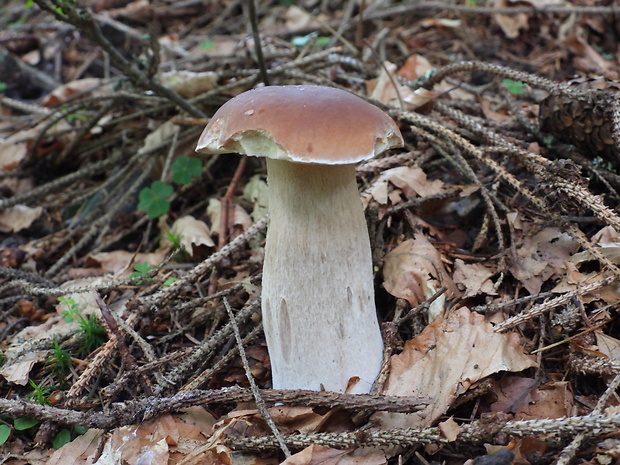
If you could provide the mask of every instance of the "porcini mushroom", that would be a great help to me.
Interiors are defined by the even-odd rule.
[[[388,148],[402,146],[402,136],[394,121],[378,108],[346,91],[320,86],[271,86],[245,92],[230,100],[217,111],[201,135],[196,150],[203,153],[238,153],[267,158],[269,197],[269,223],[266,241],[262,288],[262,309],[264,330],[271,361],[273,387],[277,389],[322,389],[341,392],[368,393],[381,367],[383,345],[375,309],[372,264],[369,237],[355,176],[355,163],[372,157]]]

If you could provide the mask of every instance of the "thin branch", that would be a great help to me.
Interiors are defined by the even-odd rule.
[[[261,396],[257,385],[252,374],[246,354],[243,346],[243,342],[231,308],[226,298],[222,298],[232,326],[239,353],[241,358],[246,376],[250,385],[251,392],[259,412],[278,442],[281,450],[287,458],[291,456],[291,452],[285,444],[281,434],[271,416]]]
[[[539,436],[541,440],[557,441],[558,438],[571,439],[581,432],[589,438],[617,432],[620,427],[620,414],[605,415],[591,414],[579,417],[565,417],[553,419],[541,419],[493,423],[486,421],[477,421],[461,426],[456,440],[450,441],[450,445],[494,443],[498,436],[510,435],[517,437]],[[294,449],[301,449],[314,444],[340,449],[367,447],[410,447],[422,444],[448,444],[448,441],[437,426],[424,429],[401,429],[358,432],[299,434],[288,435],[284,437],[288,446]],[[272,450],[278,447],[274,437],[268,436],[257,436],[253,437],[229,437],[226,445],[236,450]]]
[[[260,71],[261,79],[266,86],[270,86],[270,83],[266,65],[263,53],[259,29],[258,24],[258,20],[256,8],[254,0],[247,0],[249,18],[251,26],[255,50]]]
[[[225,404],[253,401],[253,395],[250,390],[236,387],[213,390],[201,390],[189,391],[170,397],[149,397],[144,399],[111,404],[108,413],[90,412],[83,412],[31,403],[24,400],[0,399],[0,415],[15,418],[26,416],[63,425],[80,425],[95,428],[109,429],[130,424],[135,424],[149,420],[165,413],[177,411],[196,405]],[[356,411],[362,409],[367,410],[401,412],[413,412],[419,410],[429,403],[429,399],[412,397],[380,396],[361,394],[347,394],[331,392],[284,390],[261,390],[260,395],[267,403],[280,403],[285,405],[336,408]]]

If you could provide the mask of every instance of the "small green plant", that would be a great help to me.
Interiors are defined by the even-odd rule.
[[[511,95],[521,95],[526,88],[526,84],[520,81],[516,81],[511,79],[504,79],[501,84],[506,88]]]
[[[71,440],[77,436],[85,434],[88,430],[88,428],[76,425],[69,429],[62,429],[56,434],[52,440],[52,446],[56,449],[60,448],[71,441]]]
[[[48,387],[42,387],[40,386],[32,380],[29,380],[29,385],[33,388],[33,392],[27,395],[26,397],[31,399],[35,402],[41,405],[45,405],[49,404],[49,396],[53,390]]]
[[[165,235],[165,239],[173,245],[171,246],[175,249],[181,248],[182,247],[180,234],[176,233],[172,231],[168,231]]]
[[[543,137],[543,143],[545,147],[550,148],[556,141],[555,137],[553,135],[549,134]]]
[[[94,314],[92,314],[87,318],[82,317],[79,322],[80,326],[81,340],[82,346],[81,353],[88,354],[104,343],[107,337],[106,329],[101,326]]]
[[[22,15],[14,21],[8,25],[8,29],[17,29],[19,28],[26,22],[27,18],[25,15]]]
[[[86,354],[103,344],[106,339],[107,333],[97,320],[96,316],[92,313],[87,319],[82,315],[79,309],[79,305],[71,298],[60,297],[58,301],[65,305],[66,309],[62,312],[66,322],[76,321],[80,327],[79,333],[82,346],[79,353]]]
[[[607,160],[606,160],[599,156],[596,156],[592,161],[593,166],[597,169],[604,169],[611,172],[616,173],[615,167],[613,163]]]
[[[173,249],[178,251],[178,259],[183,260],[187,259],[190,257],[187,251],[181,241],[181,234],[171,230],[164,234],[164,239],[171,245]]]
[[[76,426],[73,426],[73,430],[79,435],[81,435],[85,434],[88,430],[89,428],[82,426],[78,425],[74,425]]]
[[[170,168],[173,175],[172,179],[174,183],[181,185],[189,185],[195,177],[201,176],[203,166],[200,160],[196,158],[184,156],[181,156],[174,161]]]
[[[153,218],[157,218],[167,213],[170,208],[170,203],[169,198],[175,190],[172,186],[162,181],[154,181],[150,187],[142,189],[139,195],[139,200],[138,209],[146,212],[149,217]],[[180,156],[171,166],[172,180],[175,184],[182,185],[189,185],[193,179],[201,175],[203,165],[199,159],[185,156]]]
[[[202,41],[199,45],[199,49],[204,50],[209,50],[214,48],[216,44],[214,43],[216,42],[210,39],[209,39]]]
[[[10,437],[13,430],[20,431],[30,429],[38,424],[38,420],[28,417],[21,417],[13,420],[13,426],[5,422],[0,422],[0,446],[6,443]],[[52,445],[56,450],[71,441],[74,436],[81,435],[88,431],[88,428],[79,426],[75,426],[70,429],[63,429],[58,432],[52,440]]]
[[[52,440],[52,446],[56,449],[60,448],[71,441],[72,437],[71,431],[67,429],[61,429],[55,436]]]
[[[150,218],[157,218],[167,213],[170,208],[170,203],[169,198],[175,190],[172,186],[162,181],[155,181],[148,187],[142,189],[139,195],[139,200],[138,209],[146,212]],[[172,180],[175,184],[182,185],[189,185],[195,177],[200,176],[203,167],[202,163],[199,159],[185,156],[180,156],[171,166]]]
[[[66,119],[69,124],[71,124],[79,120],[82,121],[86,121],[88,120],[88,116],[84,114],[80,113],[72,113],[68,114]]]
[[[52,371],[57,377],[62,379],[69,371],[72,365],[71,358],[71,354],[62,348],[58,342],[57,338],[55,336],[53,343],[52,353],[48,358],[46,363],[52,367]]]
[[[38,420],[28,417],[22,417],[16,418],[13,422],[13,427],[6,423],[0,424],[0,447],[7,442],[13,430],[19,431],[26,430],[35,426],[38,424]]]
[[[130,274],[129,278],[136,279],[136,284],[139,285],[146,281],[150,281],[154,278],[148,276],[148,273],[154,269],[154,266],[150,265],[146,262],[134,264],[134,269],[135,271]]]
[[[69,323],[77,320],[80,315],[79,306],[75,300],[71,298],[59,297],[57,300],[67,308],[61,312],[64,317],[65,322]]]
[[[162,285],[162,288],[166,288],[173,284],[173,283],[177,281],[177,278],[171,277],[167,279],[166,279]]]
[[[0,446],[6,443],[8,440],[11,434],[12,430],[10,426],[7,424],[3,423],[1,424],[0,425]]]
[[[172,186],[161,181],[155,181],[149,187],[142,189],[139,195],[139,200],[138,209],[145,211],[150,218],[157,218],[165,214],[169,211],[170,205],[169,197],[171,196],[174,190]]]
[[[30,417],[19,417],[21,418],[16,418],[14,421],[14,429],[18,431],[21,431],[29,429],[37,425],[39,421],[35,419]]]

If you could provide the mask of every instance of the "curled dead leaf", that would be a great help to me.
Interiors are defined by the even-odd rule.
[[[230,225],[235,227],[241,231],[245,231],[254,224],[251,217],[240,205],[234,204],[234,213],[230,219]],[[220,227],[221,211],[221,202],[216,199],[210,199],[207,209],[207,214],[211,222],[211,227],[213,231],[219,231]]]
[[[379,75],[375,82],[370,83],[373,87],[370,97],[390,105],[400,106],[401,101],[407,110],[411,110],[423,107],[437,97],[437,92],[428,90],[423,88],[419,88],[414,91],[408,87],[399,83],[397,76],[396,67],[393,63],[385,62]],[[422,56],[416,54],[415,59],[415,72],[418,73],[424,69],[428,70],[432,68],[429,62]],[[408,68],[405,73],[410,76],[413,75],[411,71],[414,66],[409,62]]]
[[[441,255],[426,238],[423,234],[417,234],[414,238],[403,242],[385,256],[383,269],[384,283],[384,288],[393,296],[407,300],[412,307],[416,307],[435,294],[440,287],[445,285],[449,291],[437,299],[429,307],[429,318],[433,318],[445,308],[446,295],[452,296],[458,293],[454,284],[444,266]]]
[[[193,245],[199,246],[214,247],[215,245],[211,237],[211,232],[205,223],[191,216],[187,215],[176,220],[171,227],[171,232],[179,238],[181,244],[191,257],[193,254]]]

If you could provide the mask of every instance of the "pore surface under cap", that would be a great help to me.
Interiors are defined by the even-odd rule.
[[[208,153],[234,152],[257,156],[265,156],[298,162],[311,163],[340,164],[353,163],[370,158],[390,147],[403,146],[400,131],[392,119],[375,106],[348,92],[330,87],[305,85],[301,86],[271,86],[247,91],[230,100],[217,111],[201,135],[197,147],[197,152]]]

